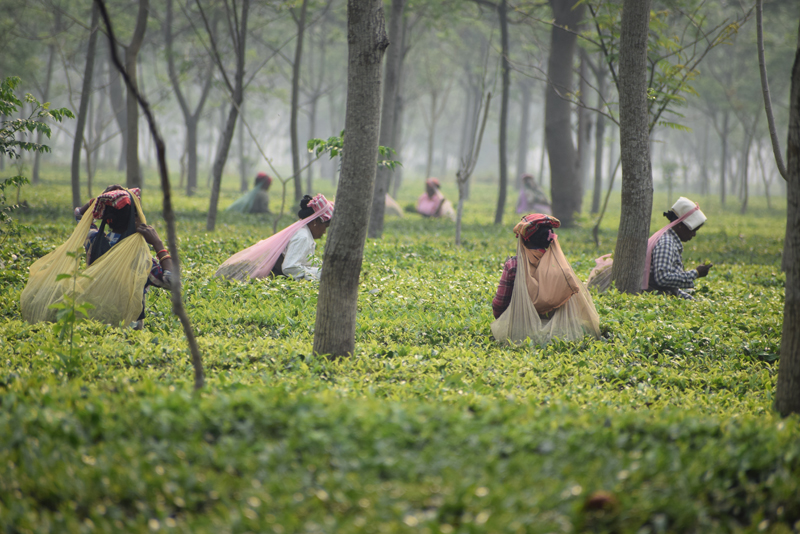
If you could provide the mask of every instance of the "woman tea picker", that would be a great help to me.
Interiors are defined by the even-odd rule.
[[[29,281],[21,296],[21,307],[24,318],[30,322],[56,320],[56,311],[50,305],[64,303],[64,294],[71,296],[76,304],[88,303],[92,306],[87,313],[90,318],[110,324],[125,325],[133,323],[135,328],[142,329],[144,314],[144,297],[150,285],[170,289],[172,259],[154,228],[148,225],[140,205],[140,189],[127,190],[118,185],[112,185],[96,198],[74,211],[79,224],[67,242],[31,266]],[[87,267],[82,274],[77,272],[82,250],[85,250]],[[148,244],[156,250],[157,259],[151,257]],[[94,225],[94,219],[103,220],[99,228]],[[105,233],[106,225],[110,231]]]
[[[646,255],[644,275],[642,281],[642,290],[653,291],[680,297],[689,300],[695,300],[687,291],[693,288],[695,279],[705,277],[713,264],[700,265],[693,269],[686,271],[682,262],[683,242],[688,242],[696,235],[696,231],[706,222],[707,218],[696,203],[681,196],[664,216],[671,222],[649,237]],[[612,261],[609,254],[596,259],[597,265],[589,277],[589,287],[596,286],[600,291],[604,291],[610,285]]]
[[[556,236],[552,230],[560,226],[560,220],[544,214],[528,214],[513,228],[517,238],[517,254],[506,261],[496,295],[492,302],[493,312],[496,319],[491,326],[494,337],[500,341],[520,342],[528,338],[539,344],[547,344],[551,339],[572,340],[579,339],[587,335],[599,337],[599,318],[589,293],[577,277],[564,256]]]
[[[295,279],[318,280],[322,269],[311,264],[316,245],[315,241],[325,234],[334,211],[334,205],[320,193],[313,198],[307,195],[301,200],[298,221],[272,236],[232,256],[219,267],[214,275],[244,281],[251,278],[261,278],[271,275],[291,276]]]

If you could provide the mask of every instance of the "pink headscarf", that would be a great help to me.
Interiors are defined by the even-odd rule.
[[[307,204],[314,210],[314,214],[298,221],[270,237],[259,242],[233,255],[218,268],[214,275],[242,281],[267,277],[271,272],[273,267],[295,233],[315,219],[320,218],[326,222],[330,220],[334,211],[334,203],[326,199],[322,194],[318,194]]]

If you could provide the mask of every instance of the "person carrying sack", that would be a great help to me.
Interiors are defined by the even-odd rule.
[[[140,189],[127,190],[118,185],[111,185],[97,198],[74,210],[79,223],[68,241],[30,266],[29,280],[21,296],[21,309],[23,317],[31,323],[56,320],[56,310],[50,306],[63,301],[64,294],[71,294],[76,305],[88,302],[92,307],[88,312],[88,318],[114,325],[132,325],[139,330],[143,327],[144,309],[144,296],[150,285],[170,289],[171,283],[172,260],[155,229],[148,224],[140,207]],[[79,274],[80,258],[74,254],[85,249],[87,268]],[[150,256],[149,244],[157,250],[157,259]],[[99,229],[94,224],[95,218],[102,221]],[[105,233],[106,225],[110,231]],[[86,217],[87,212],[93,215]]]
[[[528,338],[539,344],[545,344],[554,339],[569,341],[587,336],[600,337],[599,318],[587,289],[577,277],[563,254],[556,235],[552,230],[560,226],[560,221],[552,216],[536,213],[524,216],[514,228],[514,232],[517,236],[517,255],[509,258],[506,262],[495,297],[492,302],[493,312],[496,319],[491,326],[494,337],[499,341],[521,342]]]

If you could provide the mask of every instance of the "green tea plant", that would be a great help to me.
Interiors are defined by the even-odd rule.
[[[22,151],[41,152],[49,152],[50,148],[46,145],[17,139],[18,135],[24,135],[35,131],[40,132],[50,138],[51,132],[46,120],[50,119],[60,122],[64,117],[75,118],[68,108],[50,109],[50,103],[42,104],[28,92],[24,98],[24,103],[31,106],[31,112],[25,117],[0,121],[0,157],[7,157],[13,160],[20,160]],[[10,214],[19,207],[19,191],[22,185],[29,183],[19,170],[18,175],[0,180],[0,243],[12,235],[19,236],[20,229],[11,218]],[[21,82],[20,78],[11,76],[0,81],[0,116],[10,117],[18,113],[23,106],[23,102],[16,96],[15,91]],[[10,187],[17,187],[17,204],[7,204],[6,189]]]
[[[81,334],[76,328],[77,323],[82,319],[88,318],[88,311],[95,307],[89,302],[78,303],[76,289],[78,278],[92,278],[79,270],[83,250],[79,249],[72,252],[66,252],[67,256],[75,260],[75,267],[72,273],[64,273],[57,275],[56,282],[67,279],[72,279],[72,286],[70,290],[64,293],[59,302],[50,305],[49,308],[57,310],[56,315],[56,320],[53,326],[53,332],[58,338],[60,345],[52,345],[47,349],[59,358],[58,370],[68,378],[73,378],[80,373],[82,355],[75,349],[81,340]]]
[[[24,323],[18,305],[27,267],[69,236],[74,228],[69,207],[57,203],[69,186],[66,173],[60,185],[36,188],[38,202],[19,216],[30,229],[0,246],[6,265],[0,269],[0,483],[0,529],[35,532],[434,532],[618,532],[622,533],[795,532],[800,526],[800,419],[780,417],[771,410],[777,373],[785,277],[780,269],[784,215],[756,197],[747,216],[721,206],[716,199],[697,197],[709,220],[683,250],[686,265],[714,261],[714,270],[698,283],[694,303],[655,294],[629,295],[613,291],[594,296],[603,337],[540,347],[500,344],[490,337],[491,303],[506,257],[516,252],[512,228],[519,216],[508,213],[502,226],[494,226],[493,185],[476,175],[471,200],[466,201],[461,248],[453,245],[454,224],[420,217],[387,218],[383,239],[367,241],[360,286],[355,355],[334,361],[312,354],[317,286],[283,277],[243,284],[213,277],[216,267],[230,255],[270,235],[270,225],[257,216],[223,214],[216,232],[205,232],[204,204],[195,197],[176,197],[186,305],[204,355],[207,385],[195,395],[184,340],[165,292],[150,293],[145,330],[117,329],[91,320],[74,324],[81,369],[71,381],[54,378],[48,345],[61,342],[52,328]],[[583,227],[557,231],[563,250],[579,277],[585,280],[598,255],[587,220]],[[605,243],[614,242],[620,198],[613,197],[601,233]],[[414,202],[423,182],[406,177],[397,201]],[[660,213],[672,202],[657,192],[651,231],[666,223]],[[239,195],[236,175],[223,182],[222,204]],[[156,192],[144,197],[144,210],[160,205]],[[320,181],[319,191],[331,195],[334,186]],[[445,195],[455,194],[455,184],[444,182]]]

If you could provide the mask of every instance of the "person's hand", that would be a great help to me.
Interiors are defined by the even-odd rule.
[[[145,224],[138,223],[136,227],[136,231],[143,236],[146,242],[154,247],[157,251],[163,249],[163,244],[156,230],[152,226]]]
[[[696,271],[698,272],[698,277],[701,278],[707,276],[708,273],[710,269],[713,265],[712,263],[710,263],[706,264],[700,265],[696,267]]]

